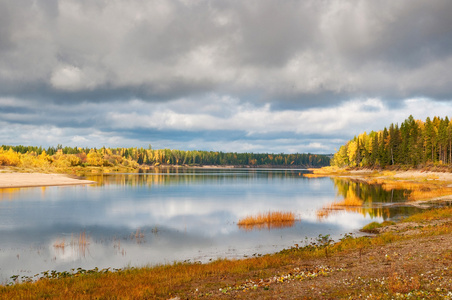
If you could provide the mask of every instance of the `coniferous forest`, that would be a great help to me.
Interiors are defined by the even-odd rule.
[[[373,131],[368,134],[365,132],[355,137],[340,148],[335,154],[331,161],[331,165],[342,167],[374,167],[383,168],[393,166],[404,166],[412,168],[419,168],[433,165],[437,166],[441,165],[448,166],[452,165],[452,122],[447,118],[434,117],[433,119],[428,118],[424,121],[420,120],[416,120],[410,115],[400,126],[392,123],[389,127],[377,132]]]
[[[327,155],[307,154],[266,154],[201,151],[188,151],[164,149],[156,150],[149,147],[148,149],[142,148],[86,148],[57,146],[45,149],[41,147],[29,146],[12,146],[2,145],[0,149],[0,165],[9,166],[36,167],[40,168],[53,167],[97,166],[104,167],[122,166],[136,168],[140,166],[157,166],[161,165],[188,166],[200,166],[204,165],[223,166],[281,166],[304,167],[318,167],[330,165],[330,159]]]

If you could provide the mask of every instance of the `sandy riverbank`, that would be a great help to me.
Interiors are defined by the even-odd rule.
[[[398,171],[394,174],[394,178],[404,178],[408,179],[412,178],[433,179],[439,180],[442,181],[452,181],[452,173],[444,172],[439,172],[417,171]]]
[[[337,168],[327,167],[323,168],[315,169],[309,169],[316,175],[348,177],[357,178],[374,178],[391,179],[410,180],[414,181],[425,180],[437,180],[447,182],[452,181],[452,172],[433,172],[420,170],[398,171],[393,171],[387,170],[379,171],[368,169],[364,169],[350,170]]]
[[[0,188],[8,188],[29,187],[50,186],[73,185],[86,184],[90,184],[94,183],[93,181],[83,180],[68,177],[68,176],[60,174],[54,174],[32,173],[0,173]]]

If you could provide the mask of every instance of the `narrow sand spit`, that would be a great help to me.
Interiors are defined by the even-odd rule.
[[[452,173],[446,172],[438,172],[418,171],[397,171],[394,176],[394,178],[415,178],[436,179],[442,181],[452,181]]]
[[[87,184],[91,184],[95,182],[87,180],[83,180],[67,177],[66,175],[58,174],[29,173],[0,173],[0,188],[10,188],[27,187],[50,186],[70,185]]]
[[[387,179],[396,178],[402,180],[437,180],[447,182],[452,182],[452,173],[448,172],[440,172],[420,171],[416,170],[404,171],[390,171],[386,174],[381,173],[377,177],[374,175],[379,173],[368,169],[364,169],[362,170],[353,170],[347,171],[344,175],[338,174],[336,176],[345,177],[351,177],[360,179],[362,178],[366,178],[366,176],[372,176],[373,178],[389,178]]]

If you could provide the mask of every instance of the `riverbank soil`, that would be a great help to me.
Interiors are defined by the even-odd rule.
[[[414,223],[391,226],[382,230],[390,233],[398,238],[404,235],[404,238],[384,245],[378,245],[368,248],[356,249],[335,254],[327,258],[305,259],[285,267],[285,273],[275,269],[275,277],[269,278],[255,279],[244,288],[235,289],[211,290],[212,298],[237,299],[383,299],[452,299],[452,219],[447,219],[437,225],[436,222],[420,223]],[[301,270],[307,275],[299,276]],[[265,282],[272,282],[266,286]]]

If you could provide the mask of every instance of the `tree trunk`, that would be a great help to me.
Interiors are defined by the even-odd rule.
[[[391,147],[391,155],[392,165],[394,165],[394,159],[393,154],[393,150]]]

